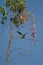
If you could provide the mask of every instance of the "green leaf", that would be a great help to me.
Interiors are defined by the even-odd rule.
[[[5,14],[2,18],[3,20],[7,19],[7,16]]]
[[[9,7],[11,5],[12,1],[10,0],[6,0],[6,5],[5,3],[6,7]]]
[[[2,8],[3,7],[0,7],[0,13]]]
[[[2,7],[1,12],[4,13],[5,11],[4,7],[3,9]]]
[[[4,21],[2,19],[1,24],[4,24]]]

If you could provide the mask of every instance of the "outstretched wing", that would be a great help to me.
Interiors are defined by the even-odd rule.
[[[23,35],[21,32],[17,31],[20,35]]]

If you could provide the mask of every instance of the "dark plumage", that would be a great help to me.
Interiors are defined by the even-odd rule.
[[[21,38],[25,38],[25,35],[28,33],[22,34],[21,32],[17,31],[19,34],[20,36],[21,34]]]

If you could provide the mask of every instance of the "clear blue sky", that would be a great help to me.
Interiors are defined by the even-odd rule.
[[[30,59],[29,58],[27,62],[26,60],[27,58],[23,56],[17,57],[15,58],[14,62],[11,63],[10,61],[9,65],[42,65],[43,65],[43,0],[27,0],[28,8],[29,11],[33,11],[35,18],[34,16],[35,20],[35,21],[37,29],[37,35],[38,41],[38,45],[34,45],[33,43],[33,45],[29,45],[30,42],[25,40],[17,40],[12,42],[13,44],[12,45],[12,49],[14,49],[14,47],[18,47],[21,48],[19,47],[26,48],[27,50],[31,50],[32,51],[31,55],[32,53],[32,57]],[[1,33],[0,38],[0,65],[5,65],[5,55],[7,48],[8,43],[7,45],[8,42],[8,39],[9,35],[7,34],[6,36],[6,32],[2,32],[4,33]],[[3,6],[5,1],[4,0],[0,0],[0,5]],[[11,55],[11,58],[15,56]],[[0,18],[1,18],[1,17],[0,16]],[[16,53],[16,52],[15,51],[15,53]],[[15,55],[15,54],[14,53],[14,55]],[[13,63],[14,64],[12,64],[12,63]]]

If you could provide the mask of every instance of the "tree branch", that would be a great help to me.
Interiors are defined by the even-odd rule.
[[[12,40],[12,32],[13,28],[11,26],[10,36],[8,44],[8,46],[6,54],[6,62],[5,60],[6,65],[8,65],[8,61],[10,53],[10,49]]]

